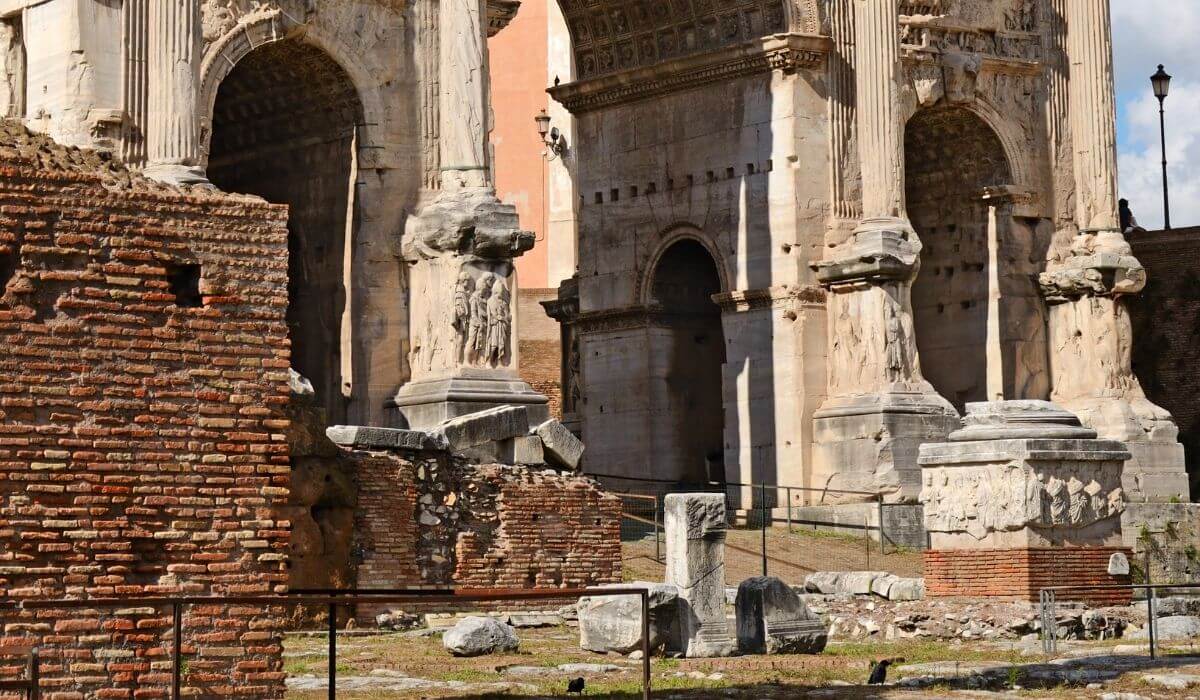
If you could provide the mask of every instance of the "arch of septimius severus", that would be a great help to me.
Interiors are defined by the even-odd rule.
[[[589,445],[588,471],[615,477],[747,481],[882,492],[895,501],[916,499],[918,444],[945,438],[969,401],[1050,398],[1132,449],[1124,484],[1134,500],[1187,494],[1187,479],[1172,417],[1147,401],[1130,368],[1130,325],[1122,299],[1143,287],[1145,274],[1117,229],[1113,86],[1108,0],[558,0],[571,33],[575,76],[550,91],[575,117],[570,159],[575,176],[578,271],[556,306],[568,339],[565,408]],[[1,109],[67,144],[98,147],[166,182],[201,182],[291,205],[289,312],[294,367],[312,381],[330,422],[426,425],[487,403],[545,404],[518,376],[513,259],[534,243],[491,188],[487,35],[502,28],[520,3],[510,0],[50,0],[0,5]]]

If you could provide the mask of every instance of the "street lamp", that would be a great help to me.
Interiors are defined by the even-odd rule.
[[[1167,98],[1172,77],[1164,71],[1164,66],[1160,64],[1157,71],[1151,78],[1154,93],[1160,104],[1160,134],[1162,146],[1162,165],[1164,213],[1164,229],[1171,230],[1169,206],[1167,163],[1165,140],[1165,99]]]
[[[553,160],[561,155],[565,149],[565,144],[561,134],[557,127],[551,128],[551,118],[548,114],[544,108],[535,117],[535,122],[539,136],[548,150],[542,155],[550,154],[549,160]]]

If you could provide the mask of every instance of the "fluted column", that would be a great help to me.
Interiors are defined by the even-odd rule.
[[[810,481],[831,489],[874,492],[891,501],[915,501],[920,489],[920,468],[916,460],[919,444],[943,440],[959,423],[953,406],[937,393],[921,373],[912,312],[911,285],[919,269],[921,242],[906,218],[904,203],[904,161],[900,98],[901,72],[897,0],[853,0],[856,118],[863,193],[862,219],[848,240],[832,242],[823,260],[814,266],[827,295],[827,399],[814,414],[813,470]]]
[[[148,119],[146,145],[147,151],[146,175],[154,179],[173,184],[190,184],[206,182],[200,156],[198,96],[203,43],[199,0],[150,0],[148,16]]]
[[[902,133],[899,110],[900,59],[898,3],[894,0],[854,0],[855,16],[857,123],[863,190],[863,214],[866,219],[889,218],[904,218],[904,178]]]
[[[1070,67],[1070,121],[1074,147],[1077,221],[1080,230],[1086,232],[1119,232],[1117,205],[1115,106],[1112,49],[1110,26],[1110,0],[1069,0],[1067,4],[1068,18],[1068,47]]]
[[[491,184],[488,153],[488,138],[490,115],[485,0],[442,0],[440,7],[441,29],[439,48],[441,61],[440,130],[440,154],[443,188],[451,190],[464,187],[486,187]]]
[[[1171,415],[1148,400],[1132,368],[1133,330],[1124,297],[1140,292],[1146,283],[1145,271],[1118,227],[1115,108],[1109,0],[1066,0],[1070,125],[1073,155],[1077,232],[1066,252],[1052,250],[1040,283],[1048,306],[1049,354],[1053,384],[1051,399],[1078,415],[1085,424],[1096,430],[1101,438],[1125,441],[1131,454],[1123,472],[1123,486],[1132,502],[1187,498],[1189,487],[1182,445],[1177,441],[1178,429]]]

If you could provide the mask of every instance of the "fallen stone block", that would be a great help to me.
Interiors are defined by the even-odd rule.
[[[1156,624],[1156,639],[1161,640],[1191,639],[1200,637],[1200,617],[1190,616],[1170,616],[1158,618]],[[1138,640],[1149,639],[1148,627],[1144,627],[1127,635],[1127,639]]]
[[[508,623],[516,629],[555,627],[563,625],[564,621],[560,615],[529,613],[515,613],[508,616]]]
[[[510,465],[543,466],[545,462],[541,441],[535,436],[522,436],[496,442],[490,442],[477,445],[457,451],[458,454],[470,460],[482,463],[492,463]]]
[[[828,641],[828,629],[819,616],[812,612],[793,590],[777,577],[754,577],[746,580],[739,586],[735,604],[738,650],[745,654],[815,654],[823,651]]]
[[[805,589],[810,592],[830,595],[841,594],[868,595],[872,593],[872,585],[877,578],[892,576],[889,572],[877,571],[844,571],[840,572],[826,571],[810,574],[805,580]]]
[[[891,601],[897,602],[922,600],[925,596],[925,582],[923,578],[909,578],[895,577],[888,589],[886,594],[886,598]]]
[[[641,614],[640,597],[636,595],[585,597],[580,599],[576,608],[579,622],[581,648],[594,652],[627,654],[641,649]],[[621,588],[646,588],[649,592],[650,636],[650,646],[651,654],[664,649],[670,638],[678,617],[678,589],[673,585],[643,582],[620,584]]]
[[[516,650],[520,644],[515,631],[511,626],[494,618],[474,617],[466,617],[443,634],[443,646],[454,656],[471,657]]]
[[[549,462],[569,471],[575,471],[579,469],[585,448],[583,443],[561,423],[555,420],[549,420],[534,428],[534,434],[541,439]]]
[[[502,406],[450,419],[442,423],[431,432],[442,437],[450,450],[457,451],[490,442],[499,442],[513,438],[525,436],[529,433],[528,413],[524,407],[512,406]]]
[[[448,447],[441,436],[420,431],[363,426],[336,425],[326,429],[326,435],[335,444],[353,449],[372,450],[443,450]]]

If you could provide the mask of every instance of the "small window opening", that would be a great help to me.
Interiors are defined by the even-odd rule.
[[[728,167],[726,170],[726,179],[733,179],[735,176],[735,169],[732,167]]]
[[[0,249],[4,251],[0,253],[0,295],[2,295],[7,285],[15,275],[18,267],[19,257],[15,251]]]
[[[630,186],[629,191],[629,196],[632,198],[637,198],[639,191],[637,186]]]
[[[620,196],[620,192],[618,188],[613,188],[610,193],[610,201],[614,202],[619,201]]]
[[[754,175],[756,171],[755,163],[746,163],[746,175]]]
[[[197,308],[203,306],[203,300],[199,287],[201,272],[200,264],[167,264],[166,269],[170,291],[175,297],[176,305],[183,308]]]
[[[711,183],[716,180],[716,176],[714,171],[707,171],[706,174],[707,182]]]
[[[603,202],[603,193],[601,192],[596,192],[595,195],[595,203],[598,204],[602,204]]]
[[[656,187],[656,183],[651,182],[647,184],[645,191],[647,195],[655,194],[657,190]]]

